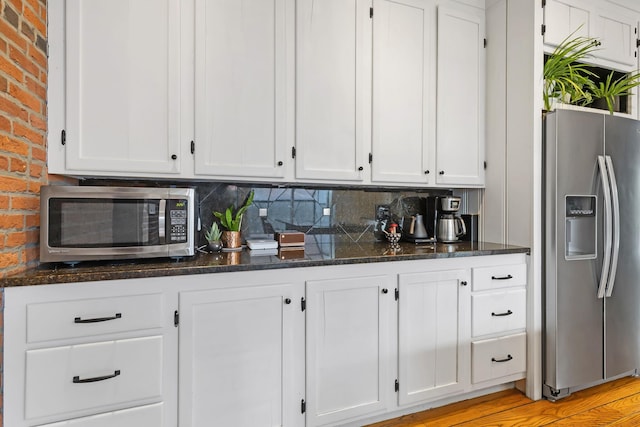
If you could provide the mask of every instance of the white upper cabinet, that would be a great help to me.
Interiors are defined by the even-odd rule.
[[[600,44],[593,53],[593,58],[589,61],[595,65],[625,72],[635,71],[638,67],[637,49],[638,29],[638,22],[640,18],[640,9],[637,2],[622,0],[544,0],[544,41],[547,52],[551,52],[558,45],[569,36],[573,37],[584,36],[598,39]]]
[[[371,180],[377,182],[434,184],[435,145],[435,42],[436,38],[435,5],[433,0],[405,0],[395,1],[382,0],[374,2],[373,67],[372,171]]]
[[[130,173],[177,174],[183,161],[180,150],[180,39],[180,0],[125,0],[93,1],[67,0],[64,12],[66,23],[66,47],[58,45],[54,49],[66,49],[63,77],[63,95],[66,102],[54,98],[50,108],[65,108],[64,118],[58,126],[49,128],[51,136],[49,144],[65,144],[61,161],[52,163],[51,173],[79,172],[120,175]],[[65,141],[59,139],[64,129]]]
[[[544,43],[551,46],[557,46],[567,37],[573,33],[576,37],[580,36],[585,37],[594,37],[595,32],[592,23],[592,12],[585,2],[580,0],[546,0],[544,8]]]
[[[438,6],[437,98],[437,137],[436,150],[437,184],[467,186],[484,185],[484,146],[485,124],[484,114],[485,88],[485,29],[484,10],[471,11],[457,8]]]
[[[293,65],[294,0],[196,0],[195,17],[196,26],[195,51],[195,174],[231,177],[263,177],[284,178],[287,164],[291,160],[287,147],[292,143],[293,117],[292,103],[294,78]]]
[[[296,26],[296,178],[318,180],[363,181],[366,163],[365,152],[370,143],[371,49],[372,24],[369,14],[371,0],[299,0],[296,4],[297,9]]]

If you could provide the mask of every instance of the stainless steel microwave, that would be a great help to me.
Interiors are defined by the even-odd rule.
[[[163,257],[181,257],[194,255],[195,223],[195,190],[185,188],[158,188],[91,186],[42,186],[41,194],[40,262],[76,262],[90,260],[106,260]]]

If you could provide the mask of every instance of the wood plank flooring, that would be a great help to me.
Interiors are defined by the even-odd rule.
[[[546,400],[532,401],[516,390],[508,390],[426,411],[408,415],[398,418],[373,424],[368,427],[481,426],[485,427],[528,426],[617,426],[640,426],[640,379],[628,377],[577,392],[554,403]]]

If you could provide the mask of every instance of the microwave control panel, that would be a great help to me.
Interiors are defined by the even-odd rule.
[[[168,222],[168,239],[169,243],[180,243],[187,242],[187,238],[188,226],[187,222],[188,216],[188,204],[187,200],[171,199],[167,200]]]

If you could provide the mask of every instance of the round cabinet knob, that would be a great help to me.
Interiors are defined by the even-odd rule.
[[[383,294],[387,294],[388,293],[388,289],[387,288],[383,288],[382,291]]]
[[[460,282],[461,286],[467,286],[467,281],[462,281]]]
[[[278,161],[277,164],[279,166],[283,166],[283,161]]]
[[[360,166],[358,169],[358,171],[363,171],[364,167],[363,169],[363,166]]]
[[[443,171],[439,171],[439,175],[444,175],[445,172],[442,170]]]
[[[291,299],[289,298],[287,298],[284,300],[285,304],[291,304]]]
[[[175,154],[174,153],[171,157],[172,160],[176,160],[177,159],[177,155]]]
[[[426,175],[430,174],[430,171],[429,170],[425,170],[424,173]]]

